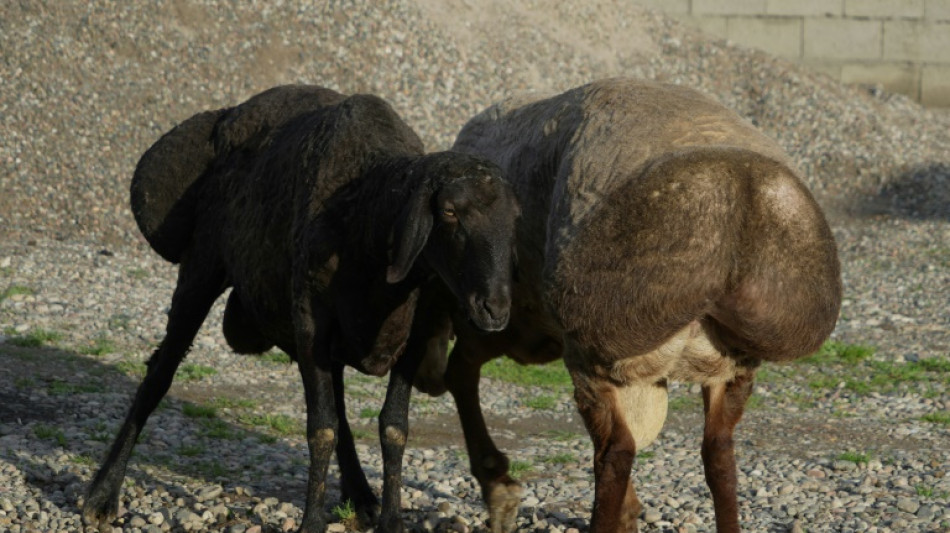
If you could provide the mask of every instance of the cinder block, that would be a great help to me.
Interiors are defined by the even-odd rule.
[[[840,62],[834,62],[810,60],[805,59],[800,63],[811,70],[825,75],[836,81],[840,81],[841,77],[841,66]]]
[[[935,107],[950,107],[950,66],[936,65],[926,65],[923,67],[921,87],[921,98],[920,100],[923,105]]]
[[[920,98],[920,70],[917,66],[905,63],[848,63],[842,65],[840,82],[848,84],[881,84],[887,91],[906,95],[916,100]]]
[[[934,22],[939,21],[950,21],[950,0],[926,0],[925,5],[925,18],[930,21]]]
[[[950,23],[933,23],[917,21],[901,20],[884,22],[884,38],[883,57],[887,60],[897,60],[944,63],[950,63]]]
[[[859,60],[872,60],[881,58],[882,42],[882,21],[872,20],[856,20],[825,18],[805,18],[804,23],[804,56],[808,58],[820,59]]]
[[[766,7],[766,13],[770,15],[797,16],[841,16],[844,12],[844,0],[767,0]]]
[[[760,49],[778,56],[794,59],[800,59],[802,50],[802,19],[797,17],[729,17],[727,25],[727,37],[736,43],[746,46]]]
[[[662,12],[673,14],[689,14],[689,0],[634,0],[636,4]]]
[[[844,12],[846,17],[900,18],[923,18],[924,14],[924,0],[845,0],[845,5]]]
[[[706,34],[712,37],[719,38],[727,38],[727,17],[721,16],[686,16],[677,18],[683,22],[699,29]]]
[[[692,15],[750,15],[765,14],[766,10],[766,0],[692,0]]]

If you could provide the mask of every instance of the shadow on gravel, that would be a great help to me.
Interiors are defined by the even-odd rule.
[[[864,198],[856,202],[853,207],[854,214],[867,216],[871,215],[888,214],[912,220],[935,220],[950,221],[950,162],[946,162],[917,167],[895,178],[877,195]]]
[[[115,366],[88,356],[49,347],[29,348],[0,343],[0,463],[13,463],[23,474],[28,482],[65,513],[79,513],[78,498],[84,495],[88,484],[108,450],[124,418],[141,378],[128,376]],[[183,406],[200,404],[176,390],[177,378],[172,389],[150,418],[132,456],[125,478],[132,481],[134,493],[160,488],[176,498],[183,498],[190,509],[198,499],[193,489],[173,481],[185,477],[189,484],[251,487],[258,498],[274,497],[303,508],[307,455],[302,428],[276,436],[236,421],[238,408],[227,414],[194,408],[187,416]],[[327,502],[329,509],[339,503],[339,479],[330,475]],[[381,479],[381,472],[363,466],[369,479]],[[231,504],[251,499],[230,492]],[[223,403],[252,398],[251,390],[245,399],[233,394]],[[274,412],[265,402],[256,402],[264,413]],[[295,447],[282,437],[292,437],[300,443]],[[154,468],[161,469],[161,479],[149,473]],[[191,382],[190,389],[200,389],[200,382]]]

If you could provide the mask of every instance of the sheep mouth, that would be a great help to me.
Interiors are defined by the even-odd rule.
[[[479,330],[486,332],[497,332],[503,330],[507,327],[510,316],[510,309],[498,310],[489,310],[483,305],[469,312],[469,323]]]
[[[511,307],[511,300],[507,290],[501,293],[486,297],[480,296],[476,293],[471,293],[466,299],[466,308],[469,323],[477,329],[486,332],[496,332],[505,329],[509,322]]]
[[[477,319],[474,317],[470,317],[469,323],[479,330],[488,333],[496,332],[504,330],[507,326],[509,317],[507,315],[501,318]]]

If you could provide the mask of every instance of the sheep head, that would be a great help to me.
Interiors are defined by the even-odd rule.
[[[393,261],[387,271],[387,281],[394,284],[405,278],[418,255],[435,271],[458,300],[462,311],[477,328],[486,331],[498,331],[507,327],[511,303],[511,284],[514,268],[516,223],[520,210],[514,193],[497,166],[479,157],[453,152],[441,152],[424,156],[417,161],[410,172],[422,172],[424,177],[406,205],[393,231]]]

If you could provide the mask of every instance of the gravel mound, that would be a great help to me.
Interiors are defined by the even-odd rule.
[[[758,402],[738,428],[741,520],[748,531],[950,531],[950,442],[947,363],[950,352],[950,112],[929,110],[875,87],[847,88],[786,61],[705,37],[675,21],[622,0],[429,0],[294,2],[18,0],[0,3],[0,209],[0,532],[78,531],[83,490],[115,434],[148,356],[162,334],[176,270],[150,251],[139,234],[128,207],[129,180],[140,154],[164,132],[198,111],[232,105],[278,83],[315,83],[346,92],[373,92],[389,100],[433,150],[447,148],[465,119],[510,92],[558,92],[601,77],[639,75],[703,89],[756,124],[788,150],[831,218],[841,254],[846,299],[834,340],[876,346],[874,358],[855,368],[806,365],[769,368],[755,391]],[[210,531],[248,533],[294,530],[302,514],[306,445],[299,429],[305,415],[296,367],[229,353],[220,335],[220,303],[195,342],[192,379],[178,378],[166,402],[153,416],[130,464],[117,527],[133,532]],[[567,391],[552,391],[485,380],[483,403],[500,445],[521,463],[526,500],[517,525],[525,532],[585,530],[592,496],[591,447]],[[412,433],[405,461],[404,518],[414,531],[483,531],[488,517],[470,474],[451,398],[413,398]],[[680,386],[666,430],[635,467],[644,531],[711,531],[714,518],[699,459],[701,416],[696,392]],[[348,374],[348,404],[369,478],[378,490],[382,473],[374,416],[384,395],[384,381]],[[891,372],[867,390],[848,372]],[[552,393],[558,399],[548,410],[533,409],[527,400]],[[340,502],[333,470],[327,511]],[[211,417],[185,405],[215,406]],[[45,335],[43,347],[20,346]]]
[[[933,202],[933,188],[946,195],[950,140],[947,116],[934,114],[901,97],[874,90],[848,89],[782,60],[707,39],[673,21],[618,0],[524,1],[512,6],[500,0],[341,1],[328,3],[269,2],[42,2],[25,0],[0,4],[0,78],[5,88],[0,97],[0,176],[0,236],[14,238],[47,236],[127,243],[139,241],[127,207],[128,182],[137,159],[164,131],[198,111],[232,105],[268,87],[285,83],[317,83],[345,92],[374,92],[391,101],[432,149],[447,147],[465,119],[504,95],[526,91],[559,91],[604,76],[642,76],[691,85],[712,94],[775,137],[801,165],[814,192],[850,203],[876,199],[886,189],[892,195],[921,195],[921,199],[899,199],[899,207],[947,217],[946,202]]]

